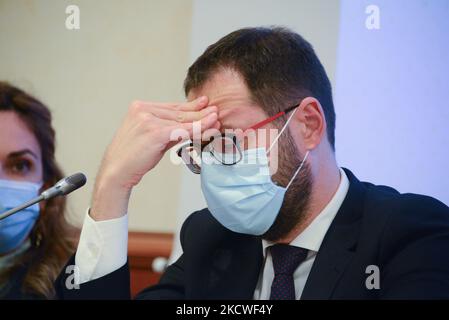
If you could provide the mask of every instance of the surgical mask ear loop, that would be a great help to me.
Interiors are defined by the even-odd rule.
[[[290,121],[293,117],[298,108],[295,108],[292,113],[287,120],[280,133],[278,134],[269,148],[267,152],[267,156],[271,150],[274,146],[277,141],[286,128],[287,128]],[[308,150],[303,160],[293,176],[289,182],[286,188],[286,191],[288,188],[291,184],[302,167],[307,158],[309,152]]]
[[[275,144],[278,140],[279,138],[287,127],[290,121],[298,109],[297,107],[296,109],[294,109],[292,113],[287,120],[285,124],[278,135],[276,137],[273,142],[270,146],[267,152],[267,156]]]
[[[296,177],[299,172],[303,166],[309,154],[309,151],[307,151],[305,155],[303,160],[298,168],[291,179],[286,187],[286,191],[287,190]]]

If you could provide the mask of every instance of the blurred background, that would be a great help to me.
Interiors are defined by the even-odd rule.
[[[70,196],[68,218],[75,225],[80,225],[89,204],[93,183],[105,148],[132,100],[183,101],[182,83],[188,67],[207,46],[233,30],[250,26],[283,25],[295,30],[311,42],[324,65],[332,82],[337,116],[336,151],[339,164],[352,170],[360,179],[392,186],[403,192],[414,192],[434,196],[449,205],[449,108],[447,104],[449,93],[448,77],[449,73],[449,1],[443,0],[308,0],[227,0],[132,0],[128,1],[110,0],[0,0],[0,77],[40,98],[53,112],[58,141],[58,159],[67,174],[81,170],[89,176],[88,186]],[[199,185],[199,178],[180,165],[174,166],[167,157],[143,181],[133,193],[130,208],[129,230],[153,233],[173,233],[188,214],[205,206]],[[80,29],[66,29],[66,9],[70,4],[79,7]]]

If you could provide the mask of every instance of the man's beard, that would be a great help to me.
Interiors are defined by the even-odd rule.
[[[269,241],[275,242],[285,237],[299,224],[305,221],[312,187],[312,179],[310,165],[306,161],[286,192],[282,206],[273,224],[268,231],[263,234],[262,238]],[[285,188],[305,157],[299,153],[289,130],[285,130],[283,134],[278,141],[278,169],[275,175],[271,179]]]

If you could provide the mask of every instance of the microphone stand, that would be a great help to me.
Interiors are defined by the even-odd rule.
[[[59,196],[64,196],[84,186],[87,180],[84,174],[80,173],[77,173],[65,178],[64,178],[59,181],[52,187],[44,191],[38,196],[24,203],[19,206],[0,214],[0,220],[4,219],[11,215],[20,211],[41,201],[50,199]]]
[[[9,210],[5,212],[0,215],[0,220],[4,219],[13,214],[22,210],[39,202],[45,199],[46,198],[42,195],[28,201],[17,207]]]

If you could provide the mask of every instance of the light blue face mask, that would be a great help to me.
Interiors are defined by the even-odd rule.
[[[201,185],[209,210],[218,222],[228,229],[235,232],[252,235],[262,235],[272,226],[280,210],[287,190],[301,169],[307,158],[309,151],[304,158],[288,184],[285,188],[277,185],[271,180],[266,148],[258,148],[245,150],[241,161],[233,165],[223,165],[214,160],[209,152],[202,152],[201,177]],[[293,114],[270,147],[271,149],[287,126]]]
[[[0,221],[0,254],[3,254],[11,252],[22,244],[28,236],[35,224],[39,215],[39,205],[36,204],[30,207],[8,217]],[[0,180],[0,214],[5,211],[13,208],[37,196],[42,184],[39,184],[27,182],[21,182],[6,180]]]

